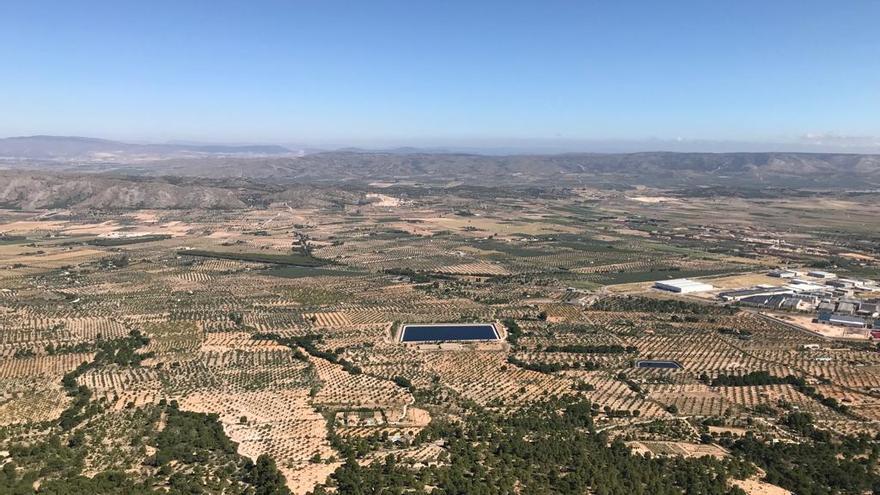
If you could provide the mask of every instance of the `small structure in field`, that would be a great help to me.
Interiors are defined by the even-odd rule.
[[[672,360],[637,360],[635,363],[636,368],[670,369],[681,369],[684,367],[676,361]]]

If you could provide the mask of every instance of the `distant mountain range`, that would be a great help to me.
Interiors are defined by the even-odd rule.
[[[363,181],[373,179],[434,182],[457,181],[477,185],[531,184],[538,185],[644,185],[664,187],[703,186],[787,187],[880,187],[880,155],[797,153],[774,152],[764,153],[695,153],[651,152],[616,154],[578,153],[551,155],[522,155],[498,156],[428,153],[365,153],[327,152],[308,155],[283,165],[282,176],[316,180],[345,177]]]
[[[213,179],[242,178],[274,184],[312,183],[333,184],[366,184],[378,181],[402,184],[500,186],[625,187],[636,185],[676,188],[695,186],[725,187],[856,188],[863,189],[880,188],[880,155],[862,154],[773,152],[759,153],[688,153],[666,152],[616,153],[575,153],[548,155],[514,155],[498,156],[428,151],[412,148],[378,151],[352,149],[304,154],[279,146],[236,146],[168,144],[131,144],[90,138],[42,136],[0,139],[0,168],[46,172],[83,173],[133,177],[196,177]]]
[[[290,154],[292,151],[284,147],[275,145],[256,145],[238,146],[216,145],[162,144],[135,144],[95,138],[55,136],[27,136],[0,139],[0,157],[36,159],[54,159],[59,160],[109,158],[113,157],[128,158],[134,155],[147,155],[160,156],[188,154],[243,154],[276,155]]]

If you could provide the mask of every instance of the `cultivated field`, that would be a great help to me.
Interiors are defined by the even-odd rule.
[[[112,467],[161,485],[186,461],[158,462],[161,441],[152,437],[180,414],[197,413],[235,443],[234,452],[205,456],[205,467],[270,457],[292,492],[303,495],[329,482],[351,461],[366,467],[385,465],[388,455],[413,472],[450,466],[452,432],[482,417],[513,417],[558,400],[588,402],[592,428],[624,440],[637,456],[727,459],[744,455],[730,432],[748,432],[768,441],[809,442],[809,436],[790,422],[807,414],[812,428],[835,435],[880,434],[880,355],[862,331],[861,342],[833,342],[830,327],[813,333],[796,328],[803,316],[772,318],[720,304],[711,297],[676,296],[649,289],[654,280],[699,276],[721,289],[775,282],[764,271],[782,263],[808,263],[822,236],[781,230],[781,208],[805,208],[803,204],[742,203],[765,217],[737,213],[714,225],[713,204],[702,198],[584,190],[533,197],[463,189],[439,194],[409,186],[390,185],[359,203],[332,202],[293,206],[286,201],[237,210],[42,211],[0,210],[0,447],[20,452],[21,443],[45,438],[81,453],[84,473],[94,475]],[[503,330],[501,343],[458,342],[405,344],[396,340],[402,324],[495,322]],[[870,272],[874,261],[862,245],[838,240],[838,248]],[[752,493],[770,493],[777,487],[751,475],[733,483]],[[801,250],[783,251],[747,239],[776,236]],[[182,474],[221,484],[221,472],[188,468]],[[681,369],[637,368],[637,360],[674,360]]]

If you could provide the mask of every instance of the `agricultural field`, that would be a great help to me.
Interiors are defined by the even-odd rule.
[[[765,269],[787,263],[808,262],[825,231],[784,232],[779,214],[804,204],[764,202],[734,215],[714,227],[710,199],[652,202],[650,192],[581,189],[509,196],[490,188],[433,189],[391,184],[366,201],[295,205],[282,201],[236,210],[0,210],[0,451],[30,482],[49,486],[63,479],[104,479],[111,470],[118,490],[199,486],[203,493],[254,493],[262,478],[280,480],[272,493],[345,493],[350,480],[369,475],[417,491],[418,481],[449,486],[470,446],[493,467],[485,477],[502,479],[501,456],[525,455],[545,440],[522,431],[538,424],[558,428],[546,439],[579,438],[583,454],[613,471],[632,463],[649,473],[673,462],[719,491],[788,489],[793,485],[776,449],[824,442],[850,449],[824,452],[842,469],[853,469],[854,458],[866,458],[857,488],[879,487],[876,462],[880,432],[880,355],[874,342],[838,342],[761,315],[710,300],[657,293],[651,281],[696,276],[723,288],[766,282]],[[401,341],[405,324],[494,324],[499,341]],[[195,458],[169,444],[170,435],[192,430],[213,440],[184,445],[198,454]],[[761,233],[783,237],[801,251],[770,250],[748,242]],[[68,468],[34,454],[36,446],[68,461]],[[676,368],[643,368],[636,362],[673,361]],[[833,248],[858,254],[864,247],[842,241]],[[554,493],[559,479],[543,479],[544,493]],[[672,479],[662,493],[679,493],[684,487]],[[607,445],[629,455],[600,457]],[[520,449],[514,454],[493,443],[501,440]],[[827,493],[857,493],[849,488]]]

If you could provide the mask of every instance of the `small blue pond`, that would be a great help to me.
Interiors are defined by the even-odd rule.
[[[681,369],[682,367],[678,362],[669,360],[638,360],[635,367],[642,368],[672,369]]]
[[[497,340],[498,337],[493,326],[489,324],[470,324],[464,325],[450,324],[448,325],[405,325],[403,328],[402,342],[445,341],[492,340]]]

